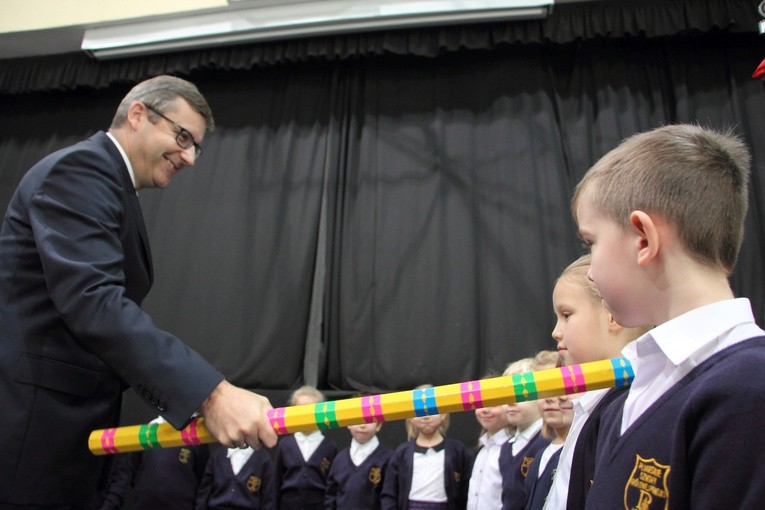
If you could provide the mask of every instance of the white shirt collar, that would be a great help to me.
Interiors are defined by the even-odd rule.
[[[483,446],[491,446],[495,445],[500,446],[509,440],[509,435],[507,429],[503,428],[490,436],[485,432],[481,435],[479,439],[479,443]]]
[[[379,445],[379,439],[374,435],[370,440],[363,444],[359,443],[354,439],[351,440],[350,453],[353,463],[358,466],[366,460],[369,456]]]
[[[627,345],[622,352],[628,359],[633,360],[656,352],[661,351],[670,362],[677,366],[692,357],[694,353],[739,324],[754,321],[749,301],[745,297],[713,303],[694,309],[652,329],[634,342]],[[720,316],[726,317],[726,321],[719,321]]]
[[[522,431],[518,430],[515,436],[517,438],[522,438],[527,441],[531,439],[541,428],[544,421],[540,418],[531,425]]]
[[[237,448],[227,448],[227,458],[236,457],[242,457],[247,459],[251,456],[254,451],[251,447],[244,448],[244,449],[236,447]]]
[[[305,434],[301,432],[295,432],[294,435],[295,438],[298,443],[320,443],[323,439],[323,434],[319,431],[315,431],[308,434]]]
[[[137,190],[135,177],[133,168],[124,150],[119,143],[115,137],[110,133],[106,131],[106,134],[113,142],[117,148],[126,164],[130,177],[134,187]]]
[[[588,416],[597,405],[605,394],[610,390],[606,389],[601,389],[599,390],[592,390],[586,392],[579,397],[573,400],[573,403],[575,416],[584,415]]]

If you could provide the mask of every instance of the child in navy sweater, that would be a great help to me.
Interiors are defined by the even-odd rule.
[[[272,510],[276,509],[276,494],[273,463],[269,455],[264,449],[240,448],[229,448],[221,446],[210,456],[197,493],[196,510],[243,510],[247,509]]]
[[[325,498],[325,509],[330,510],[350,510],[361,509],[376,510],[380,508],[380,500],[383,482],[388,462],[393,452],[391,448],[381,443],[376,436],[383,424],[372,422],[347,427],[352,436],[351,445],[336,456],[329,473]]]
[[[561,449],[566,441],[568,433],[573,417],[573,405],[568,395],[559,397],[550,397],[538,400],[537,404],[543,419],[542,436],[551,440],[547,447],[535,457],[530,466],[528,474],[525,480],[525,510],[542,510],[552,484],[552,479],[557,467]]]
[[[626,328],[618,324],[603,304],[603,301],[594,284],[587,276],[590,266],[591,255],[587,254],[579,258],[564,269],[556,282],[553,292],[553,306],[557,321],[552,333],[565,366],[619,357],[623,348],[630,342],[645,332],[648,328]],[[544,508],[548,510],[583,510],[594,473],[597,440],[603,413],[608,405],[629,389],[627,385],[614,388],[587,391],[577,398],[572,398],[574,417],[565,443],[562,448],[552,485]]]
[[[460,441],[445,437],[449,422],[449,414],[431,414],[405,420],[409,440],[398,447],[390,460],[384,481],[382,496],[382,508],[386,510],[458,510],[466,508],[466,487],[469,476],[469,456],[465,445]],[[432,385],[420,386],[416,391],[422,391],[423,400],[427,401]]]
[[[478,447],[472,458],[471,474],[468,486],[468,510],[480,510],[489,508],[498,509],[501,505],[502,479],[499,467],[499,456],[502,446],[509,440],[510,429],[507,419],[507,405],[492,406],[475,409],[475,416],[481,427],[481,434],[478,441]],[[496,374],[486,374],[485,378],[492,377]]]
[[[536,455],[548,445],[550,440],[540,435],[543,422],[537,403],[533,401],[516,402],[508,406],[508,421],[510,425],[515,427],[516,431],[513,437],[502,446],[499,457],[499,465],[502,478],[502,510],[523,510],[525,499],[525,480],[528,474],[528,470]],[[530,372],[546,368],[554,368],[558,357],[557,353],[550,351],[542,351],[534,358],[525,358],[509,364],[502,375],[508,376]]]
[[[136,510],[154,510],[160,508],[171,508],[181,510],[191,510],[195,508],[198,487],[203,475],[209,456],[209,447],[206,443],[198,445],[152,449],[115,455],[108,486],[102,494],[104,498],[101,505],[92,500],[90,508],[102,510],[115,510],[122,507],[132,486],[132,508]],[[151,421],[150,424],[160,424],[166,421],[160,416]]]
[[[760,508],[765,500],[765,434],[758,434],[765,401],[765,333],[755,322],[749,300],[735,297],[729,281],[742,242],[747,205],[750,156],[747,147],[735,136],[692,125],[669,125],[630,137],[596,163],[577,186],[571,207],[582,239],[590,246],[592,257],[589,273],[615,320],[625,326],[656,325],[622,351],[630,361],[636,375],[625,400],[618,400],[606,411],[599,437],[594,479],[586,501],[586,508],[694,509],[725,508],[747,509]]]
[[[278,508],[284,510],[318,510],[323,509],[328,474],[337,451],[336,445],[331,439],[324,437],[320,430],[307,434],[299,432],[282,437],[277,446],[275,467],[277,488]],[[312,405],[326,401],[324,395],[317,389],[311,386],[304,386],[294,391],[287,404],[291,406]]]

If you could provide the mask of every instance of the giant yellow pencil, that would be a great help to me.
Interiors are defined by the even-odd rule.
[[[629,385],[634,377],[631,365],[625,357],[605,360],[511,375],[420,389],[272,409],[268,414],[271,426],[278,435],[334,428],[357,424],[398,420],[420,416],[466,411],[481,408],[602,389]],[[205,426],[203,417],[193,421],[180,432],[167,423],[128,426],[92,431],[89,438],[89,449],[96,455],[111,454],[216,442]]]

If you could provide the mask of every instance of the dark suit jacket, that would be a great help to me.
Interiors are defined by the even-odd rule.
[[[139,305],[152,284],[151,258],[140,206],[125,163],[114,143],[101,131],[89,139],[49,155],[28,170],[12,198],[0,232],[0,450],[0,502],[79,506],[96,487],[105,458],[93,456],[88,450],[87,439],[92,430],[117,425],[123,389],[131,385],[145,401],[177,428],[184,426],[207,395],[224,377],[174,336],[157,329]]]

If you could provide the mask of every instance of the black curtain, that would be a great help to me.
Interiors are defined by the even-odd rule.
[[[275,43],[101,63],[79,55],[0,61],[0,205],[3,211],[21,175],[39,158],[107,126],[121,97],[137,80],[166,71],[197,82],[213,108],[219,128],[204,139],[205,155],[166,189],[140,192],[154,257],[156,282],[144,305],[158,325],[178,335],[240,385],[261,390],[287,390],[305,382],[330,390],[382,392],[473,379],[543,348],[553,348],[551,294],[555,277],[581,252],[568,208],[573,187],[590,165],[630,134],[673,122],[695,122],[740,133],[754,151],[750,206],[742,255],[731,282],[737,294],[751,298],[760,326],[765,322],[765,117],[765,89],[751,74],[765,55],[765,41],[755,33],[756,11],[749,1],[627,2],[559,5],[549,21],[405,31]]]

